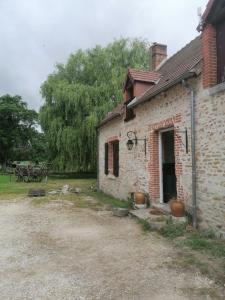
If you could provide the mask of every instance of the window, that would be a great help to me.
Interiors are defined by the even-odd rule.
[[[116,177],[120,176],[119,175],[119,141],[115,141],[112,143],[113,147],[113,175]]]
[[[218,73],[218,83],[220,83],[225,82],[225,21],[223,21],[217,25],[217,55]]]
[[[108,148],[108,143],[105,143],[105,174],[108,175],[108,152],[109,146]]]

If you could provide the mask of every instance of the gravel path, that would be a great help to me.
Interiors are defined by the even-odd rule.
[[[46,204],[36,205],[32,204],[29,199],[11,201],[0,201],[0,300],[16,299],[20,300],[31,299],[54,299],[105,300],[112,299],[131,300],[154,299],[165,300],[188,299],[223,299],[219,289],[212,281],[198,274],[183,270],[176,266],[175,250],[164,239],[153,233],[147,235],[143,234],[140,227],[133,219],[113,217],[109,211],[97,211],[89,209],[80,209],[68,202],[51,202]]]

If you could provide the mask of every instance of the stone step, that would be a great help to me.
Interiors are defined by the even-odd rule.
[[[147,221],[150,225],[152,229],[159,230],[163,227],[169,222],[167,221],[171,221],[176,224],[179,223],[186,223],[186,217],[182,217],[180,218],[174,217],[169,213],[168,206],[164,206],[164,210],[166,207],[166,211],[165,213],[163,209],[164,214],[150,214],[150,211],[155,208],[159,209],[159,213],[162,207],[157,205],[157,207],[154,206],[150,208],[145,209],[141,209],[133,210],[129,211],[129,214],[132,216],[137,218],[138,219]]]
[[[163,211],[165,214],[169,215],[171,214],[171,210],[169,204],[164,203],[166,204],[159,203],[155,204],[153,203],[151,207],[152,208],[158,209]]]

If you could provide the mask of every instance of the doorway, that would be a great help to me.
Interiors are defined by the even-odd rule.
[[[172,129],[168,129],[160,132],[160,194],[161,202],[164,203],[168,203],[170,199],[177,196],[176,180],[175,163],[174,140],[174,130]]]

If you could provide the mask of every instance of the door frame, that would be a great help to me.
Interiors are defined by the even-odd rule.
[[[163,154],[162,149],[162,133],[170,131],[174,131],[174,133],[175,135],[175,131],[174,127],[170,127],[165,129],[159,130],[159,178],[160,194],[160,203],[162,204],[166,204],[164,203],[163,190],[163,171],[162,154]]]

